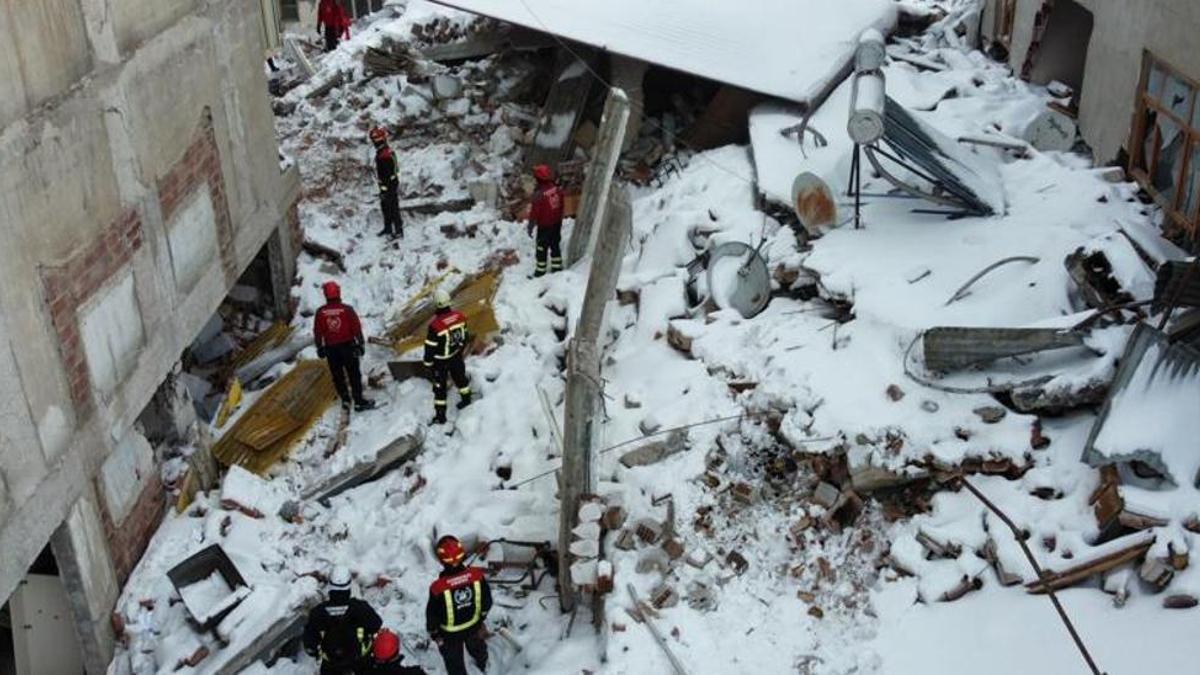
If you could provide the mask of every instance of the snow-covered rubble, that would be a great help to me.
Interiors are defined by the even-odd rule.
[[[848,173],[850,145],[843,131],[848,94],[843,85],[813,118],[829,146],[770,144],[770,158],[733,146],[681,157],[685,167],[658,187],[633,188],[633,237],[603,329],[604,447],[689,425],[655,461],[620,463],[623,451],[596,455],[597,492],[628,517],[607,530],[595,572],[611,568],[617,593],[609,596],[601,641],[585,621],[559,615],[550,580],[534,591],[500,588],[492,621],[508,623],[526,647],[519,655],[493,640],[498,671],[648,673],[669,667],[650,633],[631,616],[626,584],[660,607],[655,622],[691,673],[934,673],[1075,672],[1082,664],[1046,600],[1002,584],[1037,580],[1009,531],[970,492],[942,488],[933,473],[967,468],[976,486],[1026,530],[1040,565],[1057,570],[1094,551],[1099,532],[1091,499],[1100,479],[1079,457],[1094,416],[1085,410],[1050,419],[1009,411],[987,393],[960,394],[923,386],[905,376],[905,356],[916,335],[933,326],[1072,326],[1079,318],[1064,257],[1081,248],[1109,251],[1118,280],[1140,298],[1148,279],[1114,233],[1150,223],[1130,184],[1109,182],[1077,155],[1033,152],[1021,160],[984,146],[963,150],[998,168],[1008,212],[997,217],[950,220],[912,211],[912,201],[868,197],[863,230],[844,224],[810,243],[755,206],[758,191],[786,202],[794,174],[811,170],[835,181]],[[344,254],[345,273],[305,253],[299,261],[297,328],[304,333],[321,298],[319,283],[335,277],[371,335],[379,336],[409,299],[452,267],[466,274],[506,261],[494,306],[501,331],[483,353],[467,361],[477,399],[446,431],[427,430],[424,452],[401,469],[319,504],[304,503],[290,523],[278,518],[279,505],[327,477],[368,460],[392,439],[420,432],[432,409],[432,392],[425,381],[378,382],[381,409],[352,417],[342,450],[326,459],[336,413],[325,416],[299,448],[264,479],[231,469],[222,487],[166,521],[117,605],[126,630],[113,673],[168,671],[205,645],[208,657],[177,672],[214,672],[233,650],[275,619],[296,614],[319,596],[320,580],[334,564],[351,568],[359,591],[401,635],[411,661],[436,672],[441,661],[424,634],[423,606],[436,566],[429,546],[436,533],[452,532],[468,540],[557,541],[557,445],[540,397],[562,416],[564,341],[580,312],[587,261],[551,277],[531,279],[533,241],[489,203],[458,212],[406,215],[405,237],[394,245],[381,240],[365,129],[379,123],[396,130],[402,189],[407,196],[464,196],[473,180],[513,185],[534,109],[519,87],[536,66],[525,56],[494,56],[445,70],[467,83],[491,77],[490,87],[466,86],[458,99],[440,104],[419,94],[404,74],[366,80],[359,66],[365,46],[412,40],[412,27],[444,12],[421,0],[411,0],[399,16],[367,26],[320,64],[317,76],[345,69],[351,82],[309,102],[304,86],[291,93],[297,109],[278,123],[283,152],[298,161],[306,185],[299,212],[307,237]],[[1045,105],[1048,96],[977,53],[939,45],[942,70],[924,71],[894,60],[887,68],[896,99],[949,138],[1007,129]],[[1165,612],[1150,588],[1132,584],[1123,610],[1094,588],[1060,591],[1082,634],[1108,672],[1187,671],[1192,614]],[[760,246],[772,272],[773,296],[765,311],[749,320],[730,309],[692,315],[684,270],[706,247],[728,241]],[[207,635],[193,637],[165,573],[180,558],[219,542],[254,589],[217,630],[232,646]],[[1163,495],[1127,489],[1124,495],[1169,522],[1147,531],[1155,558],[1196,548],[1194,489]],[[1115,325],[1091,331],[1092,369],[1059,376],[1109,378],[1130,328]],[[964,299],[946,302],[964,282],[990,263],[1014,255],[1035,256],[1038,263],[1005,267],[979,281]],[[875,500],[853,493],[850,474],[868,467],[892,487]],[[799,120],[769,106],[751,121],[755,141]],[[245,673],[314,673],[317,664],[301,654]],[[1195,564],[1175,574],[1170,593],[1197,593],[1200,577]],[[364,370],[380,371],[391,350],[370,346]],[[883,183],[864,174],[867,192],[883,192]],[[590,529],[579,552],[594,558]]]

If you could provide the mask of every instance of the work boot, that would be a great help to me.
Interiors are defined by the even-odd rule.
[[[456,409],[461,410],[470,405],[472,401],[472,394],[468,393],[469,394],[461,395],[460,401],[456,405]]]
[[[372,400],[363,398],[362,400],[356,402],[354,408],[356,412],[360,412],[373,409],[376,407],[376,403]]]
[[[435,413],[435,415],[430,424],[435,426],[445,424],[447,421],[446,414],[444,409],[438,409]]]
[[[395,235],[389,228],[385,227],[376,234],[380,237],[393,238]]]
[[[341,407],[344,412],[349,412],[352,406],[352,402],[349,400],[341,400]]]

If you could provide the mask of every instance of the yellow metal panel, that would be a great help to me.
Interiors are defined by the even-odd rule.
[[[462,281],[451,294],[453,306],[467,317],[468,329],[474,337],[482,339],[499,329],[492,305],[500,281],[499,270],[487,270]],[[397,353],[402,354],[421,346],[424,342],[427,323],[432,319],[434,312],[432,304],[427,302],[414,309],[390,327],[387,335]]]
[[[214,445],[212,453],[225,466],[238,465],[260,475],[287,453],[295,443],[302,439],[337,397],[328,369],[323,361],[302,361],[265,392]]]

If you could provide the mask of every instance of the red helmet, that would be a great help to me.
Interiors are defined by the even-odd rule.
[[[387,663],[393,660],[399,655],[400,647],[400,641],[398,636],[393,632],[388,629],[384,628],[377,633],[374,639],[372,647],[372,654],[376,663]]]
[[[538,182],[551,182],[554,178],[553,171],[549,165],[543,164],[538,164],[533,167],[533,175]]]
[[[382,127],[373,127],[369,133],[369,137],[372,142],[377,144],[386,142],[388,137],[387,131]]]
[[[325,297],[328,300],[333,300],[340,299],[340,286],[334,281],[327,281],[321,286]]]
[[[443,564],[448,566],[460,564],[466,555],[466,551],[461,543],[455,536],[447,535],[439,539],[435,548],[436,555]]]

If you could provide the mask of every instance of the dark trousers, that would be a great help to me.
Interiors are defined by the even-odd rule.
[[[403,223],[400,212],[398,195],[393,189],[381,194],[381,208],[383,216],[384,224],[383,230],[385,234],[392,236],[403,236]]]
[[[547,273],[554,273],[563,269],[563,265],[561,249],[561,224],[549,226],[538,226],[536,238],[535,276],[541,276]]]
[[[324,32],[325,52],[333,52],[337,47],[340,40],[341,30],[337,27],[326,24],[324,27]]]
[[[461,633],[449,634],[445,636],[439,650],[443,657],[448,675],[467,675],[464,654],[464,647],[481,670],[486,670],[488,655],[486,643],[481,635],[481,626]]]
[[[460,396],[465,397],[470,395],[471,391],[462,353],[449,359],[434,362],[432,383],[434,396],[435,413],[444,413],[447,407],[448,387],[448,379],[452,379],[459,390]]]
[[[355,403],[363,401],[363,390],[359,356],[357,352],[357,348],[352,342],[325,347],[326,358],[336,390],[343,404]]]

